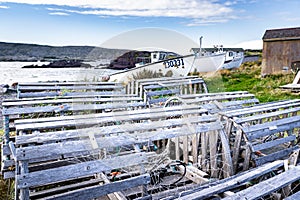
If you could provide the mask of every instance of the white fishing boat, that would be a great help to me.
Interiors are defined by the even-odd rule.
[[[163,75],[167,75],[175,77],[186,76],[190,73],[195,71],[200,72],[206,72],[215,71],[219,69],[223,64],[225,60],[225,53],[221,53],[212,55],[201,55],[197,53],[182,56],[174,53],[170,56],[170,52],[158,51],[152,51],[151,54],[150,61],[147,63],[143,62],[135,63],[135,67],[128,69],[118,70],[118,72],[111,74],[109,78],[110,81],[114,81],[127,82],[133,79],[134,75],[141,73],[146,70],[162,74]]]
[[[212,48],[202,48],[201,50],[201,54],[204,55],[209,55],[224,54],[225,52],[225,60],[223,64],[220,68],[221,69],[231,69],[240,67],[241,63],[242,64],[244,57],[244,50],[241,48],[223,48],[223,45],[216,45]],[[192,50],[195,54],[196,53],[200,52],[200,48],[192,48]]]

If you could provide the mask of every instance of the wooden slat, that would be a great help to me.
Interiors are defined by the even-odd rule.
[[[124,89],[124,87],[120,85],[70,85],[60,86],[62,85],[58,85],[54,86],[20,86],[18,87],[18,91],[22,92],[31,91],[37,91],[62,90],[101,90],[113,90]]]
[[[56,141],[61,141],[69,139],[87,138],[91,134],[97,137],[108,135],[118,134],[123,133],[128,133],[136,131],[145,131],[157,129],[161,128],[180,127],[187,124],[181,119],[169,119],[169,120],[149,122],[145,123],[115,125],[111,126],[99,127],[87,128],[72,130],[66,130],[53,132],[41,133],[40,132],[32,134],[24,135],[16,137],[16,144],[21,145],[33,143],[33,144],[38,143],[46,143]],[[218,119],[212,116],[198,116],[194,117],[189,117],[189,124],[205,123],[214,122]]]
[[[266,195],[278,190],[283,187],[298,180],[300,180],[300,166],[296,166],[287,171],[273,177],[267,180],[261,182],[253,186],[239,192],[229,197],[223,199],[226,200],[232,200],[241,198],[253,199],[257,199],[262,198]]]
[[[120,96],[122,97],[101,97],[99,98],[95,97],[79,98],[71,99],[73,98],[49,99],[40,100],[20,101],[16,101],[2,102],[2,106],[5,107],[20,106],[24,106],[41,105],[41,103],[44,107],[45,104],[55,104],[74,103],[72,104],[79,103],[102,103],[109,102],[128,101],[142,101],[142,98],[138,97],[131,97],[133,96],[124,97]]]
[[[62,107],[67,108],[63,110],[66,111],[77,111],[98,110],[113,109],[122,108],[126,108],[144,106],[146,105],[142,102],[135,102],[131,103],[116,103],[96,104],[66,104],[54,106],[31,107],[19,108],[14,108],[16,107],[11,108],[3,109],[3,115],[13,115],[22,114],[41,113],[49,113],[59,111]]]
[[[57,194],[64,191],[67,191],[90,186],[93,185],[98,184],[104,181],[102,180],[104,179],[96,178],[98,179],[93,179],[86,181],[82,181],[78,183],[62,186],[49,189],[47,189],[39,191],[31,192],[30,194],[30,198],[35,199],[39,198],[40,197],[50,196],[52,194]]]
[[[298,192],[297,192],[290,196],[284,199],[285,200],[299,200],[300,198],[300,191]]]
[[[266,149],[276,146],[280,145],[284,143],[290,142],[296,140],[296,136],[294,135],[290,135],[292,136],[286,136],[288,137],[281,138],[267,142],[260,144],[254,145],[252,146],[252,150],[253,152],[260,151],[264,149]]]
[[[26,86],[64,86],[85,85],[121,85],[121,83],[115,82],[84,82],[80,81],[76,82],[68,81],[70,82],[19,82],[18,85],[19,87]]]
[[[237,118],[234,120],[236,124],[237,123],[240,124],[252,121],[256,121],[262,119],[269,118],[277,116],[291,113],[300,111],[300,107],[297,107],[293,108],[282,110],[277,111],[268,113],[258,114],[260,115],[255,115],[247,117]]]
[[[69,96],[65,96],[47,97],[36,97],[32,98],[14,99],[5,99],[4,102],[24,102],[28,101],[43,100],[68,99],[72,99],[89,98],[105,98],[122,97],[136,97],[136,95],[135,94],[131,94],[119,93],[113,94],[95,95],[90,95],[83,93],[81,94],[83,95]]]
[[[101,186],[93,186],[88,188],[80,189],[62,194],[56,195],[50,197],[44,198],[42,199],[53,200],[71,200],[75,199],[82,200],[91,199],[103,196],[107,194],[139,186],[144,184],[148,184],[150,181],[150,176],[147,174],[143,175],[141,175],[137,177],[134,177],[127,179],[111,183],[106,184]]]
[[[31,123],[22,124],[17,122],[15,126],[17,131],[24,130],[43,130],[51,128],[70,127],[90,126],[94,125],[98,125],[109,122],[123,122],[127,121],[138,120],[157,119],[165,117],[172,117],[181,116],[186,114],[195,115],[200,114],[204,111],[206,112],[206,110],[190,110],[192,111],[180,111],[168,113],[141,114],[137,116],[135,115],[128,116],[127,118],[124,118],[124,116],[113,116],[109,117],[97,118],[96,116],[92,118],[78,119],[73,119],[61,121],[55,121],[47,120],[46,122],[42,122],[34,123],[34,121]]]
[[[179,94],[179,90],[177,89],[166,89],[168,90],[164,90],[154,91],[146,92],[147,97],[151,97],[156,96],[164,95]]]
[[[288,158],[288,155],[299,148],[298,146],[295,146],[285,149],[269,154],[265,156],[260,157],[255,159],[255,162],[257,166],[264,164],[268,162],[271,162],[275,160],[281,159]]]
[[[49,97],[60,96],[64,97],[67,96],[71,96],[88,95],[93,96],[108,95],[117,94],[121,94],[124,92],[118,91],[103,91],[101,92],[68,92],[64,93],[58,92],[35,92],[21,93],[19,94],[19,98],[25,98],[40,97],[51,96]]]
[[[17,175],[17,185],[18,189],[33,187],[61,181],[73,179],[106,171],[110,171],[114,169],[122,168],[123,167],[137,165],[143,162],[146,162],[147,160],[145,153],[139,153],[135,154],[132,154],[124,156],[120,156],[108,159],[97,160],[84,162],[70,165],[51,169],[33,172]]]
[[[278,160],[278,161],[273,162],[253,169],[247,172],[242,173],[233,177],[230,177],[217,182],[211,186],[209,184],[208,186],[203,188],[199,187],[200,188],[196,189],[182,193],[180,194],[183,195],[177,199],[184,200],[192,200],[205,199],[211,197],[212,195],[219,194],[232,189],[240,186],[244,184],[249,181],[261,176],[274,170],[284,165],[282,160]]]
[[[255,139],[256,138],[261,137],[274,133],[280,132],[285,130],[289,130],[298,127],[300,127],[300,116],[295,116],[291,117],[277,120],[271,122],[267,122],[262,124],[259,124],[247,127],[242,127],[244,133],[246,133],[248,139],[251,140]]]
[[[51,122],[67,120],[91,120],[94,118],[120,117],[123,116],[123,119],[117,119],[122,121],[126,121],[126,117],[128,118],[132,117],[133,118],[137,118],[133,115],[139,115],[148,116],[148,118],[155,118],[156,114],[160,113],[161,118],[166,117],[172,116],[172,114],[177,115],[181,112],[181,114],[189,114],[191,110],[194,114],[197,109],[199,113],[206,114],[208,110],[202,109],[197,105],[180,105],[182,106],[178,106],[159,108],[145,108],[134,110],[128,110],[124,111],[120,110],[113,112],[103,113],[99,113],[80,115],[79,115],[52,117],[33,119],[25,119],[17,120],[13,123],[18,124],[38,123],[47,122]]]
[[[235,91],[231,92],[227,92],[213,93],[208,93],[192,94],[186,94],[179,96],[183,99],[189,99],[200,98],[207,97],[216,96],[231,95],[235,95],[250,94],[246,91]]]
[[[265,104],[259,104],[255,106],[249,108],[245,108],[237,110],[231,111],[227,111],[219,114],[225,115],[223,116],[232,117],[239,116],[256,113],[261,113],[270,111],[270,109],[275,110],[277,110],[283,108],[289,108],[293,107],[298,106],[300,105],[300,100],[296,99],[294,100],[290,100],[275,102],[273,102]]]
[[[62,155],[77,152],[83,155],[88,153],[93,150],[91,142],[87,138],[86,140],[74,141],[68,141],[60,143],[47,144],[40,146],[32,146],[20,148],[17,149],[17,153],[18,160],[29,160],[37,158],[44,157],[58,158]],[[119,146],[140,143],[165,139],[169,139],[175,137],[184,136],[192,134],[196,134],[194,132],[190,132],[189,128],[185,127],[169,129],[153,131],[151,132],[145,132],[134,135],[130,134],[131,135],[127,134],[102,138],[97,139],[98,146],[102,148],[114,147]],[[218,130],[222,127],[217,121],[216,123],[206,124],[200,124],[195,127],[196,133],[206,132],[212,130]],[[76,151],[74,150],[74,146],[76,146]]]
[[[256,97],[252,94],[243,94],[239,95],[228,95],[212,96],[199,98],[193,99],[188,99],[184,102],[188,104],[195,103],[203,103],[208,102],[206,103],[213,101],[218,101],[229,100],[233,100],[233,99],[235,100],[243,98],[254,98]]]

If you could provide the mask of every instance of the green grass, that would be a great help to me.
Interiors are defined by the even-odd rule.
[[[209,92],[216,92],[239,91],[247,91],[253,94],[258,98],[260,102],[267,102],[288,99],[292,99],[299,98],[299,94],[295,93],[291,93],[290,91],[280,89],[279,86],[281,86],[292,82],[294,78],[294,74],[280,74],[270,75],[266,77],[262,78],[261,75],[261,62],[260,61],[256,62],[252,62],[244,63],[240,68],[233,70],[222,70],[210,77],[204,78],[208,86]]]
[[[14,181],[12,180],[4,180],[1,174],[0,177],[0,199],[10,200],[14,199]],[[2,142],[2,137],[4,133],[4,131],[2,130],[0,130],[0,142]],[[1,154],[1,149],[0,152]]]

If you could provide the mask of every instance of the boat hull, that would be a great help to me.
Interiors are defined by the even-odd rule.
[[[222,65],[221,69],[231,69],[240,67],[241,63],[242,65],[243,59],[245,57],[237,57],[232,60],[228,62],[226,62]]]
[[[186,76],[192,72],[209,72],[218,70],[224,62],[225,56],[221,54],[212,56],[198,56],[194,54],[183,56],[174,58],[153,63],[147,64],[146,65],[125,70],[121,70],[116,73],[110,75],[110,81],[122,82],[127,83],[134,79],[137,74],[142,73],[146,71],[150,71],[154,72],[159,73],[165,76],[170,76],[177,77]]]

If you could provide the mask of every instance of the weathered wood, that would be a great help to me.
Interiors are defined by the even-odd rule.
[[[265,113],[257,115],[246,117],[238,118],[234,120],[235,122],[236,123],[240,124],[252,121],[256,121],[257,120],[269,118],[280,115],[291,113],[295,112],[300,111],[300,107],[297,107],[293,108],[282,110],[277,111],[268,113]]]
[[[16,160],[16,149],[13,142],[11,142],[13,141],[9,142],[9,146],[12,158],[15,160]]]
[[[104,148],[113,147],[145,142],[165,139],[169,139],[175,137],[185,136],[201,132],[205,132],[213,130],[217,130],[222,127],[218,122],[214,122],[209,125],[205,124],[200,124],[195,127],[196,132],[190,132],[189,128],[185,126],[178,128],[169,129],[153,131],[146,131],[142,133],[134,134],[125,134],[116,136],[112,136],[103,138],[97,138],[97,142],[99,147]],[[93,150],[98,150],[92,148],[92,145],[89,139],[82,140],[76,141],[67,141],[59,143],[47,144],[40,146],[30,146],[17,149],[17,153],[18,160],[29,160],[44,157],[58,158],[62,155],[77,152],[83,155]],[[73,146],[76,146],[76,149],[74,150]]]
[[[232,92],[227,92],[213,93],[209,93],[187,94],[181,95],[180,97],[184,99],[192,99],[199,98],[208,97],[215,96],[232,95],[238,95],[247,94],[250,92],[244,91],[234,91]]]
[[[42,97],[49,96],[47,97],[64,96],[62,97],[69,96],[73,96],[86,95],[95,96],[106,95],[119,94],[123,94],[123,92],[119,91],[104,91],[100,92],[68,92],[64,93],[58,92],[36,92],[20,93],[18,97],[21,98],[29,98],[38,97]]]
[[[182,143],[183,158],[183,162],[187,164],[188,164],[189,160],[189,141],[188,136],[183,136],[182,138],[181,136],[183,143],[182,141],[183,145]],[[196,132],[192,132],[195,133],[196,135]],[[188,125],[187,125],[188,127],[190,126]]]
[[[139,164],[147,161],[146,155],[143,153],[138,153],[136,154],[132,154],[124,156],[120,156],[108,159],[90,161],[81,163],[74,164],[66,166],[46,170],[27,173],[22,173],[24,174],[17,175],[17,187],[20,189],[43,185],[76,178],[81,177],[88,175],[93,175],[93,174],[120,168],[127,166],[131,166]]]
[[[254,125],[249,127],[243,127],[243,132],[245,132],[247,136],[248,139],[251,140],[268,135],[274,133],[280,132],[285,130],[289,130],[298,127],[300,127],[300,116],[294,116],[292,117],[286,118],[270,122],[268,122],[261,124]]]
[[[253,186],[241,191],[236,193],[235,195],[226,198],[223,200],[237,199],[241,198],[254,199],[263,198],[264,196],[269,194],[283,187],[300,179],[300,167],[296,166],[289,170],[267,180],[261,182]]]
[[[288,160],[290,164],[290,165],[295,166],[296,166],[298,161],[300,150],[300,149],[298,149],[294,151],[290,156]]]
[[[197,184],[203,184],[209,182],[209,179],[205,178],[194,172],[196,170],[191,170],[191,166],[186,166],[185,173],[185,177],[186,177],[192,181]],[[179,166],[180,172],[182,175],[184,172],[184,168],[183,166]]]
[[[208,103],[212,101],[217,101],[230,100],[235,99],[235,100],[243,98],[254,98],[256,97],[252,94],[243,94],[239,95],[225,95],[215,96],[201,97],[203,98],[188,99],[184,102],[188,104],[197,103]]]
[[[107,195],[110,200],[125,200],[127,199],[125,195],[120,191],[112,193],[111,193]],[[100,178],[104,180],[104,183],[109,184],[107,183],[111,183],[111,182],[104,173],[100,173],[99,176],[102,177]]]
[[[279,159],[288,158],[288,155],[295,150],[299,148],[298,146],[294,146],[292,147],[275,152],[262,157],[259,157],[255,159],[255,162],[257,166],[261,165],[267,162],[273,161]]]
[[[193,160],[192,160],[194,164],[197,163],[198,163],[198,158],[199,144],[199,140],[200,134],[194,134],[192,137],[192,154]]]
[[[284,199],[287,200],[299,200],[300,198],[300,191],[298,192],[297,192],[290,196]]]
[[[59,117],[55,118],[55,122],[50,119],[46,119],[46,122],[37,123],[31,122],[33,123],[20,124],[20,123],[16,121],[15,126],[17,131],[24,130],[40,130],[52,128],[69,127],[76,127],[85,126],[100,125],[104,123],[113,122],[123,122],[127,121],[155,119],[160,119],[164,117],[172,117],[181,116],[186,114],[195,115],[206,112],[207,111],[203,109],[201,110],[181,111],[169,112],[165,113],[165,112],[160,113],[148,114],[147,113],[139,115],[129,115],[129,111],[127,118],[122,115],[120,116],[112,114],[110,116],[112,117],[104,117],[100,115],[100,117],[101,118],[97,118],[99,115],[95,114],[92,118],[83,118],[83,119],[72,117],[76,119],[64,120],[58,121],[58,120],[63,118],[64,117]],[[36,121],[40,121],[42,120],[38,120]]]
[[[231,176],[232,174],[233,176],[233,164],[230,151],[229,142],[226,134],[223,129],[222,129],[218,131],[220,139],[221,139],[222,148],[222,152],[223,168],[222,166],[223,176],[226,178]]]
[[[93,179],[86,181],[82,181],[78,183],[62,186],[49,189],[45,189],[40,191],[35,191],[30,193],[30,198],[36,199],[38,198],[45,197],[55,194],[62,193],[62,192],[74,189],[87,187],[90,186],[97,184],[98,184],[104,181],[104,180],[97,178],[98,179]]]
[[[232,111],[227,111],[219,114],[224,115],[230,118],[237,116],[241,116],[249,114],[257,113],[261,113],[270,111],[270,107],[273,110],[278,110],[283,108],[287,108],[296,107],[300,105],[300,100],[297,99],[293,100],[289,100],[285,101],[273,102],[265,104],[258,104],[255,106],[248,108],[244,108]]]
[[[7,171],[9,172],[4,172],[3,174],[3,178],[6,179],[10,179],[15,178],[15,171]]]
[[[259,100],[255,98],[251,98],[253,99],[237,100],[233,100],[226,102],[222,102],[221,106],[222,105],[224,108],[225,106],[225,111],[227,107],[234,107],[236,109],[242,108],[240,107],[248,104],[252,105],[260,103],[259,102]],[[229,109],[227,110],[231,110],[233,109]]]
[[[95,103],[93,104],[100,103],[105,103],[110,102],[108,103],[117,102],[125,102],[138,101],[142,101],[142,98],[138,97],[129,96],[125,97],[127,96],[123,97],[102,97],[96,98],[98,97],[77,98],[74,99],[70,98],[51,99],[39,100],[18,101],[13,101],[5,102],[5,100],[2,104],[3,107],[22,106],[42,105],[51,104],[55,105],[60,104],[71,103],[75,104],[76,103]]]
[[[270,148],[276,146],[289,142],[296,140],[296,136],[294,135],[290,135],[292,136],[286,136],[288,137],[281,138],[267,142],[255,145],[252,145],[252,151],[254,152],[259,151],[261,150]]]
[[[180,150],[179,137],[175,137],[174,139],[175,147],[175,158],[176,160],[180,160],[180,155],[181,157]]]
[[[63,86],[57,85],[55,86],[19,86],[18,89],[20,92],[33,91],[40,91],[63,90],[73,90],[71,91],[79,90],[83,90],[87,91],[92,90],[104,90],[102,91],[109,90],[120,90],[125,88],[121,85],[75,85],[71,86],[67,85]]]
[[[124,103],[120,103],[116,102],[115,103],[95,104],[68,104],[52,106],[31,107],[17,108],[14,107],[10,108],[4,108],[3,111],[3,115],[11,115],[22,114],[43,113],[50,113],[54,112],[54,113],[58,111],[63,107],[65,108],[64,111],[70,111],[74,112],[79,111],[92,111],[110,109],[133,108],[131,107],[143,107],[146,105],[142,102]]]
[[[20,82],[18,83],[18,87],[27,86],[77,86],[84,85],[82,86],[91,85],[89,86],[96,85],[121,85],[121,83],[115,82],[99,82],[87,81],[83,82],[83,81],[74,82],[70,81],[66,82],[46,82],[40,81],[42,82]]]
[[[114,112],[102,113],[98,113],[79,115],[66,116],[52,117],[33,119],[25,119],[17,120],[16,119],[15,124],[23,124],[37,122],[46,122],[50,121],[52,122],[57,121],[72,120],[76,119],[77,120],[81,120],[79,119],[85,120],[95,118],[120,117],[123,116],[128,116],[128,117],[137,115],[142,114],[151,116],[161,112],[160,116],[162,117],[166,116],[167,117],[178,114],[178,113],[185,114],[189,114],[191,110],[193,112],[199,110],[199,113],[203,113],[203,114],[207,113],[207,110],[203,109],[202,109],[197,105],[182,105],[178,106],[170,107],[158,108],[146,108],[134,110],[119,110]],[[137,117],[133,117],[131,118],[135,118]]]
[[[217,149],[218,133],[215,131],[211,131],[208,133],[209,137],[209,142],[210,160],[210,168],[211,176],[216,178],[217,177],[218,177],[217,159]]]
[[[130,97],[136,97],[136,95],[134,94],[119,93],[105,94],[99,95],[87,94],[83,92],[83,94],[71,96],[73,95],[67,96],[59,96],[53,97],[49,96],[37,97],[18,99],[6,99],[3,101],[7,103],[12,102],[12,103],[19,102],[35,101],[39,101],[58,99],[80,99],[84,98],[88,99],[95,98],[110,98],[125,97],[123,98]]]
[[[211,186],[209,184],[207,187],[196,189],[182,193],[180,194],[183,195],[177,199],[184,200],[196,200],[205,199],[211,197],[212,195],[219,194],[232,189],[240,186],[244,184],[249,181],[261,176],[274,170],[284,165],[282,160],[279,160],[274,162],[270,163],[264,165],[253,169],[247,172],[236,175],[234,177],[230,177],[217,182]]]
[[[208,137],[208,133],[204,133],[206,132],[200,134],[201,140],[201,166],[202,170],[207,171],[208,171],[207,169],[207,165],[206,161],[207,163],[206,157],[207,159],[207,151]]]

